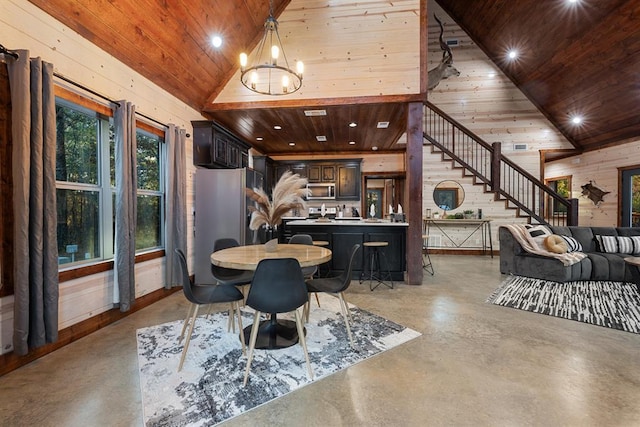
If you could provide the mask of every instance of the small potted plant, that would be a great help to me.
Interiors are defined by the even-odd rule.
[[[464,215],[464,218],[467,219],[472,219],[474,214],[474,211],[472,210],[465,210],[463,211]]]

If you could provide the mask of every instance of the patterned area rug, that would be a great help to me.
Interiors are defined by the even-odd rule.
[[[499,288],[488,298],[487,302],[499,305],[578,321],[639,334],[640,330],[640,295],[635,284],[609,281],[581,281],[560,283],[525,277],[511,276],[503,282]]]
[[[297,345],[282,350],[256,350],[247,387],[242,386],[246,362],[237,333],[227,332],[228,313],[224,312],[198,318],[182,372],[176,372],[183,347],[177,343],[183,321],[176,321],[137,330],[139,368],[145,425],[152,426],[214,425],[311,383],[307,376],[306,366],[301,346]],[[315,381],[417,337],[422,334],[351,305],[350,311],[353,318],[352,329],[357,350],[351,349],[337,298],[320,294],[321,308],[313,298],[309,324],[305,325],[307,332],[307,344]],[[251,325],[254,315],[248,306],[243,311],[243,326]]]

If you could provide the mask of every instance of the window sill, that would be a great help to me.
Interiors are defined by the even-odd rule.
[[[114,260],[108,260],[68,269],[59,271],[59,282],[63,282],[103,272],[113,270]],[[135,260],[135,264],[155,259],[160,258],[165,256],[165,249],[160,249],[141,253],[136,255]]]

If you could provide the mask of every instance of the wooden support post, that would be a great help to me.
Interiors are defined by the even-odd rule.
[[[407,284],[412,285],[422,285],[423,272],[422,265],[422,226],[423,158],[423,124],[424,108],[422,103],[415,102],[408,105],[407,116],[407,137],[405,163],[406,177],[406,191],[408,206],[407,216],[409,223],[406,240]]]
[[[493,149],[491,160],[491,191],[496,193],[500,190],[501,182],[501,170],[500,166],[501,152],[501,142],[495,142],[491,144]]]
[[[570,199],[568,199],[569,203],[570,203],[567,214],[567,226],[578,226],[579,222],[578,215],[578,203],[579,203],[578,199],[574,198]]]

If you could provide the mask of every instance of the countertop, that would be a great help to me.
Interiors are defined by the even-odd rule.
[[[389,226],[408,227],[408,222],[392,222],[385,220],[372,221],[353,218],[349,219],[341,218],[343,219],[329,220],[325,220],[325,221],[313,219],[295,220],[287,222],[287,226],[294,225],[299,225],[338,226],[342,225],[357,226]]]

